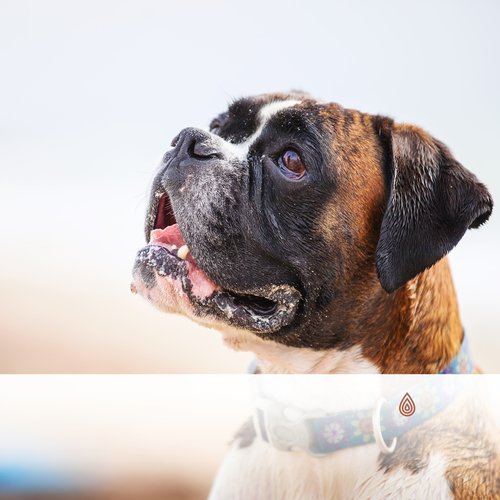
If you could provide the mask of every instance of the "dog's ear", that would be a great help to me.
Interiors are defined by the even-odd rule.
[[[380,282],[387,292],[392,292],[446,255],[460,240],[468,228],[476,228],[488,219],[492,211],[493,201],[486,187],[469,171],[456,161],[446,146],[415,126],[393,124],[389,120],[381,121],[378,131],[388,154],[386,164],[389,189],[387,205],[383,218],[376,253],[376,266]]]

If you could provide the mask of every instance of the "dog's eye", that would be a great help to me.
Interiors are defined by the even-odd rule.
[[[210,124],[209,129],[210,133],[217,134],[220,130],[222,125],[221,121],[217,118],[216,117]]]
[[[286,176],[293,179],[300,179],[306,173],[306,169],[299,155],[294,149],[288,149],[283,152],[279,158],[278,163],[279,167]]]

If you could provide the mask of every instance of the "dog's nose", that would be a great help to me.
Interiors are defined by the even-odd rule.
[[[203,161],[223,157],[215,141],[209,133],[201,129],[191,127],[183,129],[172,141],[172,145],[175,149],[175,155],[181,159],[180,167],[184,161],[198,160]]]

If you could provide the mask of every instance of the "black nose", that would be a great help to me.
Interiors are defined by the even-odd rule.
[[[222,154],[211,134],[201,129],[190,127],[182,130],[172,141],[172,145],[175,149],[174,154],[181,160],[180,167],[184,161],[195,160],[203,161],[217,158],[222,159]]]

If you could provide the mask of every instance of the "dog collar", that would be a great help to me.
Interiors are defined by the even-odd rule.
[[[374,408],[333,413],[328,413],[321,410],[305,412],[270,399],[260,398],[253,416],[253,423],[257,436],[279,450],[286,451],[304,450],[312,456],[321,457],[339,450],[377,442],[381,453],[392,453],[396,447],[398,437],[411,430],[445,409],[458,393],[461,386],[459,379],[449,378],[433,383],[424,383],[413,386],[405,395],[396,397],[389,400],[380,399]]]

